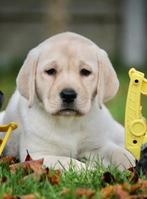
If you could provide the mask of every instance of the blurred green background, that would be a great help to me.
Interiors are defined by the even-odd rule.
[[[4,1],[0,1],[0,76],[0,89],[5,93],[5,102],[3,108],[4,109],[11,95],[15,89],[15,82],[17,74],[29,50],[39,44],[40,42],[57,33],[65,31],[72,31],[83,35],[89,38],[102,48],[106,50],[118,75],[120,82],[120,89],[116,97],[107,104],[113,115],[117,120],[123,123],[124,119],[125,105],[127,95],[128,81],[129,83],[128,72],[130,67],[134,66],[139,70],[145,73],[147,72],[147,25],[147,0],[63,0],[31,0],[27,1],[23,0],[6,0]],[[144,97],[142,101],[144,115],[147,115],[147,109],[146,98]]]

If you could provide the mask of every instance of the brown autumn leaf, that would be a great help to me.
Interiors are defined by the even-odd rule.
[[[10,170],[12,173],[16,173],[16,171],[18,168],[22,168],[23,169],[27,172],[31,170],[34,172],[39,173],[42,171],[43,159],[38,159],[40,160],[33,160],[20,163],[17,163],[9,166]]]
[[[122,184],[122,187],[125,191],[130,192],[131,192],[131,185],[126,182]]]
[[[129,193],[125,190],[124,190],[122,185],[118,184],[113,186],[112,185],[106,186],[107,187],[101,189],[100,194],[101,198],[104,199],[108,199],[112,197],[114,197],[118,199],[123,199],[128,197],[129,195]]]
[[[7,194],[4,194],[3,199],[36,199],[36,196],[33,194],[24,195],[20,196],[13,196],[9,194],[5,193]]]
[[[42,181],[46,179],[48,179],[51,184],[54,185],[59,185],[60,181],[61,172],[59,170],[55,170],[51,172],[50,172],[48,168],[42,168],[42,167],[40,168],[39,164],[37,167],[36,165],[33,160],[33,164],[32,162],[30,169],[31,168],[33,172],[34,170],[34,172],[24,177],[23,176],[23,180],[25,180],[29,178],[31,178],[37,181]]]
[[[110,184],[114,184],[112,183],[116,182],[116,180],[114,176],[109,172],[105,172],[101,178],[102,182]]]
[[[128,169],[130,172],[130,176],[128,178],[129,182],[132,183],[137,183],[139,179],[139,176],[137,172],[134,167],[132,167]]]
[[[27,161],[29,161],[33,160],[28,151],[27,149],[27,155],[25,159],[25,163]]]
[[[131,184],[133,185],[126,183],[122,184],[122,188],[127,191],[128,191],[129,194],[135,196],[135,193],[137,195],[141,193],[141,194],[145,194],[147,197],[147,181],[139,179],[139,182],[135,184]]]
[[[120,199],[124,199],[128,197],[129,195],[129,193],[123,189],[122,185],[118,185],[120,184],[116,185],[113,187],[114,195],[115,197],[116,195],[116,198]]]
[[[102,199],[106,199],[110,198],[113,193],[113,187],[114,186],[110,185],[108,186],[107,186],[101,189],[100,194],[100,195]]]
[[[62,172],[61,174],[61,170],[56,169],[55,171],[54,169],[55,175],[60,176],[61,176]]]
[[[26,180],[30,178],[34,180],[42,182],[43,181],[46,179],[48,179],[49,171],[49,169],[47,168],[40,168],[42,169],[38,171],[40,172],[34,172],[29,174],[25,176],[24,176],[22,180]]]
[[[128,183],[124,183],[120,186],[122,186],[123,190],[127,191],[128,193],[132,195],[135,194],[136,194],[136,192],[140,189],[141,185],[140,183],[132,184],[132,185]]]
[[[60,177],[56,175],[55,175],[48,177],[49,180],[52,185],[59,185],[60,181]]]
[[[17,197],[16,196],[12,196],[12,195],[6,193],[5,195],[4,193],[3,199],[17,199]]]
[[[75,192],[75,195],[80,198],[80,197],[84,197],[84,196],[89,199],[93,197],[95,195],[95,191],[91,189],[83,188],[77,188]]]
[[[50,172],[51,171],[47,168],[43,168],[39,166],[41,165],[37,165],[36,167],[36,162],[32,161],[30,168],[32,169],[33,173],[30,174],[23,177],[23,180],[25,180],[29,178],[31,178],[37,181],[42,181],[46,179],[48,179],[51,184],[54,185],[59,185],[60,181],[61,171],[59,170],[54,170]]]
[[[141,183],[141,189],[144,193],[145,191],[146,197],[147,195],[147,180],[142,180]]]
[[[112,197],[119,199],[143,199],[147,198],[147,180],[141,180],[140,178],[140,181],[138,183],[134,184],[125,183],[121,184],[113,185],[115,186],[110,185],[106,187],[101,189],[100,194],[101,198],[104,199],[108,199]]]
[[[19,196],[19,199],[36,199],[36,196],[33,194],[27,194],[29,195]]]
[[[136,195],[131,195],[126,198],[129,199],[146,199],[147,197],[145,196],[143,195],[145,194],[138,194]]]
[[[1,158],[0,159],[0,164],[6,164],[10,165],[16,163],[17,161],[15,157],[11,156],[6,156]]]
[[[48,175],[48,179],[52,185],[59,185],[60,182],[61,172],[60,170],[54,170],[54,172],[52,173],[48,172],[48,173],[47,177]]]
[[[136,192],[141,189],[141,185],[142,187],[141,183],[135,183],[137,184],[132,184],[134,185],[130,186],[130,190],[129,192],[132,196],[132,194],[138,194]]]
[[[24,181],[28,179],[33,179],[35,181],[43,181],[45,179],[45,175],[42,174],[32,173],[28,175],[27,175],[22,178],[22,181]]]
[[[46,169],[45,169],[41,166],[43,166],[43,163],[44,159],[39,159],[41,160],[38,160],[26,161],[29,162],[30,167],[34,173],[35,172],[37,174],[41,174],[46,173]]]

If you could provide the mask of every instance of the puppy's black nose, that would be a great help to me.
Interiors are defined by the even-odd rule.
[[[73,89],[68,88],[63,90],[62,90],[60,94],[60,96],[63,101],[63,102],[67,103],[71,103],[74,102],[75,98],[76,100],[77,94]]]

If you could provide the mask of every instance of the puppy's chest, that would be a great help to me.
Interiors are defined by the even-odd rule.
[[[56,147],[58,155],[61,151],[61,155],[66,155],[74,157],[76,157],[78,153],[79,145],[81,139],[80,134],[80,132],[69,132],[66,128],[63,133],[61,129],[58,132],[58,130],[50,135],[50,138],[48,139],[48,143],[54,143]]]
[[[25,131],[32,133],[28,137],[28,138],[32,137],[33,146],[38,150],[38,148],[43,151],[47,151],[51,154],[57,155],[61,155],[75,157],[75,159],[78,155],[80,150],[83,144],[81,143],[84,143],[84,148],[86,143],[82,141],[88,136],[89,137],[88,129],[86,127],[84,122],[84,125],[81,121],[77,121],[63,118],[58,119],[45,117],[45,116],[41,114],[37,115],[38,114],[34,115],[34,111],[29,118],[29,121],[31,121],[31,129]],[[28,121],[28,117],[26,120]]]
[[[78,153],[80,143],[82,138],[81,139],[81,135],[84,133],[79,130],[80,129],[75,129],[71,127],[72,128],[55,128],[50,135],[50,137],[48,141],[54,143],[56,143],[59,147],[61,149],[62,153],[64,152],[65,154],[63,155],[69,155],[76,157],[76,156]]]
[[[40,129],[41,135],[41,139],[45,141],[43,144],[42,142],[42,146],[48,150],[53,154],[57,155],[61,155],[74,157],[76,158],[78,154],[83,133],[77,126],[67,126],[66,124],[63,126],[57,124],[55,125],[49,123],[45,125],[43,125]]]

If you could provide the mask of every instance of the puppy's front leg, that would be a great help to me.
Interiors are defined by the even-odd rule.
[[[131,153],[124,148],[111,142],[108,143],[103,146],[103,147],[86,152],[80,154],[80,158],[85,158],[90,161],[90,165],[91,165],[96,161],[99,159],[102,160],[103,165],[106,167],[109,165],[113,165],[118,167],[121,170],[127,169],[133,166],[135,166],[135,159]]]
[[[64,170],[64,169],[68,170],[70,167],[71,166],[73,165],[74,168],[78,170],[85,169],[85,164],[75,159],[66,157],[64,156],[55,156],[43,154],[30,153],[30,154],[33,160],[34,159],[39,159],[43,158],[44,160],[43,164],[47,167],[57,169]]]

